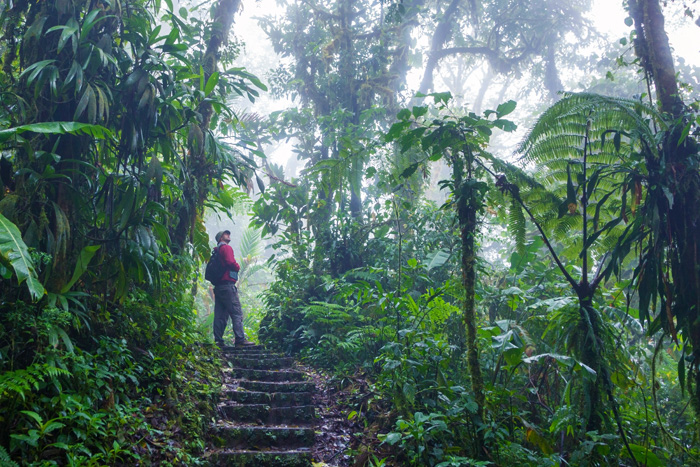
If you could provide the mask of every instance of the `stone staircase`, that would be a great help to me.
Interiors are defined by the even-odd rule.
[[[251,346],[244,348],[225,347],[221,350],[229,364],[225,370],[224,383],[226,387],[219,408],[222,418],[215,426],[213,442],[216,448],[208,457],[211,465],[224,466],[253,466],[257,467],[272,466],[289,467],[310,466],[312,462],[310,447],[314,444],[314,431],[315,409],[311,402],[315,386],[313,382],[308,382],[304,373],[293,369],[293,359],[267,351],[261,346]]]

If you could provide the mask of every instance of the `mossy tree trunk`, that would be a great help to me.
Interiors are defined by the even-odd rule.
[[[193,176],[188,179],[183,187],[185,196],[181,205],[178,210],[179,221],[177,227],[173,233],[174,245],[177,251],[183,251],[187,242],[192,240],[198,215],[200,215],[209,192],[208,188],[213,174],[214,165],[208,160],[205,149],[214,110],[210,100],[205,100],[199,105],[198,110],[202,117],[201,124],[197,125],[191,125],[189,140],[194,142],[189,149],[188,158],[185,162],[189,165]],[[223,48],[227,43],[235,15],[241,7],[241,0],[218,0],[213,18],[212,30],[202,62],[202,67],[204,71],[204,82],[208,82],[209,78],[218,71],[219,58]]]
[[[484,384],[479,359],[479,350],[477,336],[477,317],[475,300],[476,270],[477,257],[475,237],[478,230],[477,213],[483,203],[481,192],[477,188],[477,181],[474,177],[473,164],[473,156],[467,147],[464,152],[465,160],[461,160],[458,156],[453,158],[456,209],[460,228],[461,248],[462,283],[464,288],[463,317],[466,329],[467,363],[470,374],[472,389],[477,406],[476,417],[477,426],[483,424],[484,419],[485,397]],[[483,431],[478,429],[475,444],[477,456],[481,456],[484,444]]]
[[[656,179],[657,190],[650,189],[651,209],[655,209],[666,224],[666,232],[654,236],[654,244],[650,250],[658,254],[665,250],[670,258],[670,279],[664,279],[663,287],[666,291],[666,315],[663,323],[665,331],[675,339],[677,331],[683,332],[692,346],[692,363],[689,379],[693,393],[693,404],[696,414],[696,425],[700,428],[700,344],[700,228],[700,209],[700,174],[697,169],[699,144],[690,136],[683,138],[683,131],[688,122],[684,116],[685,107],[679,92],[672,55],[664,25],[665,21],[659,0],[629,0],[629,11],[634,20],[638,38],[635,50],[654,86],[660,109],[671,117],[672,123],[664,142],[660,158],[648,157],[647,161],[650,177]],[[667,189],[671,196],[661,191],[662,186]]]

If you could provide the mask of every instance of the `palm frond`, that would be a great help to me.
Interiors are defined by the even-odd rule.
[[[240,248],[241,256],[245,258],[253,258],[262,255],[264,248],[260,230],[248,227],[242,232]]]

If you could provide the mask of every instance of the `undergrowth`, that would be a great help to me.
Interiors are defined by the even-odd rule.
[[[316,277],[304,267],[293,267],[293,258],[278,262],[279,279],[270,286],[264,297],[268,312],[261,323],[260,338],[265,344],[293,354],[317,368],[326,369],[339,408],[355,428],[347,455],[361,466],[439,466],[527,465],[532,466],[634,464],[621,438],[608,426],[604,432],[588,430],[583,416],[587,395],[584,387],[596,373],[568,354],[580,335],[579,318],[574,297],[561,294],[562,284],[547,268],[546,260],[534,255],[542,253],[533,246],[530,259],[543,273],[531,276],[520,265],[494,271],[478,284],[480,323],[478,335],[486,390],[486,417],[482,423],[476,418],[477,404],[470,387],[458,299],[462,291],[454,281],[430,274],[425,261],[408,260],[403,267],[401,280],[373,267],[350,271],[338,278]],[[605,332],[619,341],[634,343],[628,347],[606,343],[616,354],[609,364],[613,373],[636,461],[648,465],[690,465],[699,456],[694,446],[691,414],[683,411],[682,394],[674,383],[673,357],[662,352],[654,381],[648,378],[654,348],[634,319],[616,323],[612,318],[625,315],[630,309],[614,284],[595,304],[605,311]],[[676,420],[673,430],[679,445],[673,448],[655,420],[654,407]],[[500,276],[511,275],[517,286],[503,288]],[[479,453],[474,443],[481,432],[487,449]],[[602,416],[613,421],[610,410]],[[630,367],[636,376],[627,376]]]
[[[0,451],[1,465],[199,465],[207,427],[213,416],[219,387],[217,382],[220,362],[211,347],[199,345],[204,338],[196,327],[191,302],[184,300],[161,303],[145,292],[134,292],[120,305],[99,309],[90,316],[88,328],[73,311],[27,304],[22,302],[4,303],[0,306]]]

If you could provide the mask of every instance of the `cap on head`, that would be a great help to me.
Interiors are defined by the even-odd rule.
[[[215,236],[215,240],[218,244],[225,233],[230,235],[231,232],[228,230],[224,230],[226,231],[221,231],[216,234]]]

